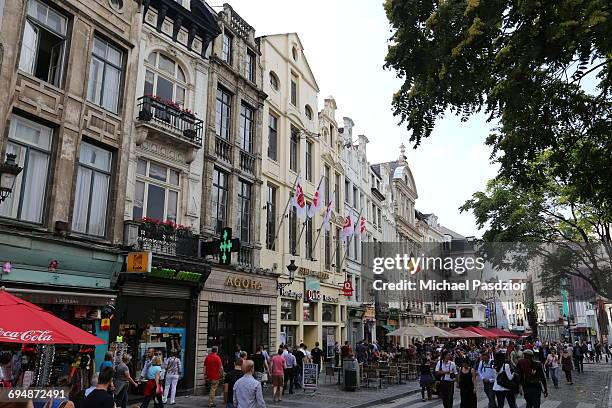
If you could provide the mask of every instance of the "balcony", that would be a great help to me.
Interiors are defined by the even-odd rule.
[[[249,173],[253,175],[255,174],[255,163],[256,157],[253,155],[243,150],[240,150],[240,166],[241,170],[242,170]]]
[[[215,154],[217,158],[227,163],[231,164],[232,160],[232,147],[229,142],[222,138],[217,136],[215,140]]]
[[[140,251],[150,251],[156,254],[180,257],[195,258],[199,257],[199,248],[200,238],[198,234],[193,234],[191,230],[175,224],[167,222],[162,222],[144,219],[146,220],[134,221],[129,220],[124,222],[124,240],[125,245],[130,246],[135,250]]]
[[[238,254],[238,264],[247,267],[253,266],[254,262],[253,261],[253,249],[245,246],[241,246],[239,251]]]
[[[162,137],[166,138],[169,136],[185,144],[190,147],[198,149],[202,147],[203,121],[199,119],[191,112],[183,110],[177,105],[169,101],[164,101],[159,98],[149,95],[138,98],[138,112],[139,130],[142,130],[137,137],[137,144],[141,145],[150,133],[157,134]]]

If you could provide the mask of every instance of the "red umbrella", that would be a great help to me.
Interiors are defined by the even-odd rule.
[[[0,287],[0,342],[46,344],[72,344],[95,345],[105,344],[105,341],[89,333],[70,324],[37,306],[12,295]]]

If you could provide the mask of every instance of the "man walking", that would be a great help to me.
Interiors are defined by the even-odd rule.
[[[322,370],[322,366],[323,352],[321,348],[319,346],[319,342],[315,342],[315,346],[311,351],[311,355],[313,363],[318,365],[318,372],[319,374]]]
[[[234,370],[230,371],[225,377],[224,392],[224,396],[225,408],[235,408],[233,400],[234,393],[233,389],[235,384],[243,375],[243,371],[242,369],[244,361],[240,358],[235,361]]]
[[[204,362],[204,380],[209,388],[209,398],[208,407],[214,407],[215,405],[214,401],[219,383],[223,376],[223,367],[221,359],[218,355],[218,346],[213,346],[210,354],[206,358]]]
[[[488,408],[496,408],[496,401],[495,393],[493,390],[493,386],[495,382],[496,376],[495,370],[490,360],[490,356],[489,352],[485,350],[481,354],[479,363],[477,369],[477,373],[483,381],[483,385],[484,391],[488,398]]]
[[[286,364],[285,369],[284,376],[284,380],[283,395],[287,387],[287,382],[289,382],[289,394],[293,394],[293,388],[295,379],[294,378],[294,371],[296,364],[296,360],[295,356],[291,352],[290,348],[287,348],[287,353],[283,355]]]
[[[573,356],[574,364],[578,373],[583,372],[583,368],[584,354],[582,348],[579,344],[578,341],[576,341],[572,352]]]
[[[261,383],[253,377],[254,363],[252,360],[246,360],[242,366],[244,375],[235,382],[233,389],[233,402],[234,408],[265,408],[266,406],[262,393]]]
[[[517,365],[521,384],[526,402],[526,408],[539,408],[541,403],[542,390],[546,398],[548,395],[546,378],[541,364],[534,360],[534,354],[532,350],[525,350],[523,353],[523,358],[519,360]]]

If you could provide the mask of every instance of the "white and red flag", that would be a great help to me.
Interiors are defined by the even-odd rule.
[[[353,218],[350,211],[347,211],[347,212],[344,218],[342,229],[340,233],[340,239],[342,240],[346,240],[353,235],[355,231],[355,227],[354,223]]]
[[[329,231],[331,228],[331,217],[333,208],[333,204],[335,200],[335,192],[333,192],[330,198],[330,200],[327,204],[325,210],[323,221],[323,226],[325,231]]]
[[[314,194],[313,198],[312,203],[309,207],[308,212],[308,214],[307,214],[309,218],[313,218],[316,213],[322,208],[323,203],[322,199],[323,193],[323,186],[322,182],[320,182],[318,187]]]
[[[362,216],[360,219],[359,224],[359,233],[362,235],[366,234],[367,230],[365,217]]]
[[[294,207],[296,208],[296,213],[299,219],[303,219],[306,217],[307,207],[303,189],[301,185],[301,178],[298,178],[295,193],[293,199],[292,199]]]

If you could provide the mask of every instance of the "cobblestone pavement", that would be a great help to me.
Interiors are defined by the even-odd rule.
[[[548,388],[549,394],[548,398],[542,398],[541,408],[612,408],[612,395],[609,391],[612,386],[612,364],[605,364],[585,364],[585,373],[579,373],[573,372],[574,385],[567,385],[563,373],[560,379],[559,389],[554,389],[552,381],[548,379]],[[416,408],[427,408],[442,407],[440,399],[423,402],[419,393],[385,403],[381,403],[372,406],[379,408],[401,408],[405,407]],[[484,408],[488,407],[488,401],[479,382],[478,399],[478,408]],[[459,407],[460,403],[459,392],[455,390],[453,407]],[[525,401],[522,396],[517,396],[517,408],[525,408]]]

